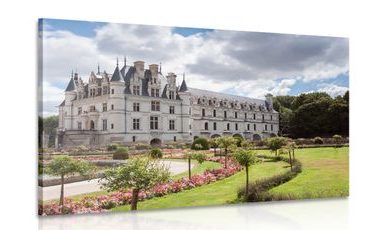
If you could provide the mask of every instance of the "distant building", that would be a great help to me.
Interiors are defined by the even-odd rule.
[[[65,91],[65,99],[59,106],[59,127],[57,133],[57,146],[63,147],[83,145],[102,146],[114,143],[130,144],[145,143],[156,145],[172,142],[189,142],[198,137],[205,137],[210,138],[225,135],[240,136],[247,139],[258,140],[268,137],[277,135],[279,127],[279,114],[272,107],[272,94],[267,94],[265,100],[255,99],[187,87],[184,75],[180,87],[176,83],[177,77],[174,73],[162,74],[161,67],[156,64],[151,64],[146,70],[143,61],[136,61],[132,66],[126,65],[126,59],[124,65],[120,70],[118,62],[113,74],[102,72],[98,69],[97,73],[91,72],[88,83],[84,83],[77,73],[73,74]]]

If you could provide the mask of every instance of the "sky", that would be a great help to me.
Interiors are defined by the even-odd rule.
[[[95,22],[48,19],[41,19],[39,23],[39,31],[42,48],[43,102],[43,116],[57,115],[57,106],[63,101],[64,93],[72,72],[76,72],[86,80],[92,71],[97,71],[97,66],[109,73],[114,72],[117,57],[121,67],[125,56],[129,65],[138,60],[144,60],[146,65],[157,63],[162,65],[162,73],[175,72],[179,77],[185,73],[187,85],[191,87],[263,99],[268,92],[274,95],[296,95],[309,92],[326,92],[333,97],[344,94],[349,88],[349,47],[348,38],[237,31],[172,27]]]

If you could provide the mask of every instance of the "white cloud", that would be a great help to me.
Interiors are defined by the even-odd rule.
[[[316,91],[320,92],[324,92],[328,93],[331,97],[341,96],[345,94],[349,89],[348,87],[339,86],[334,84],[322,84],[322,88],[321,88]]]
[[[231,92],[246,96],[262,98],[268,92],[278,95],[286,95],[298,79],[305,82],[333,78],[340,74],[348,71],[348,40],[341,38],[305,36],[262,33],[252,33],[216,30],[204,36],[197,34],[185,37],[172,32],[172,28],[166,27],[119,24],[111,23],[96,29],[96,36],[90,38],[79,36],[67,31],[54,31],[46,30],[43,34],[43,77],[50,85],[45,87],[67,85],[72,69],[76,71],[86,79],[92,70],[96,71],[98,62],[103,70],[113,72],[116,56],[120,58],[122,66],[123,56],[127,56],[129,64],[136,60],[142,60],[149,64],[162,62],[162,73],[173,72],[179,74],[186,72],[188,86],[216,91]],[[58,105],[61,101],[53,101]]]
[[[64,91],[58,87],[52,86],[49,82],[45,81],[44,81],[42,85],[42,97],[43,115],[45,116],[56,115],[58,112],[57,106],[63,101],[64,97]]]

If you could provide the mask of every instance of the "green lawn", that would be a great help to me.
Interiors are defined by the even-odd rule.
[[[192,160],[191,163],[194,165],[192,169],[191,170],[191,175],[201,174],[202,173],[207,170],[212,169],[221,168],[222,166],[219,162],[206,161],[201,164],[198,164],[196,160]],[[184,177],[188,177],[188,171],[178,174],[172,176],[172,179],[175,180],[180,179]],[[187,163],[187,159],[182,161],[186,161]]]
[[[338,196],[348,196],[349,190],[349,150],[347,146],[342,148],[317,148],[297,149],[295,154],[297,159],[301,160],[303,167],[303,171],[290,181],[284,184],[270,190],[270,192],[277,194],[282,193],[286,194],[288,193],[292,194],[297,198],[337,197]],[[139,202],[138,207],[139,210],[147,209],[168,208],[199,206],[226,204],[235,200],[238,187],[244,186],[245,176],[244,170],[226,179],[207,185],[178,193]],[[266,162],[252,166],[250,171],[251,181],[278,174],[288,170],[286,163],[280,162]],[[129,205],[113,208],[113,211],[125,211],[129,210]],[[259,153],[272,154],[267,150],[260,150]]]
[[[228,178],[206,185],[178,193],[168,195],[163,197],[155,198],[138,203],[138,209],[141,210],[146,209],[169,208],[184,207],[195,206],[216,205],[228,203],[236,199],[236,194],[239,187],[244,186],[245,180],[245,173],[244,170]],[[250,177],[251,181],[271,176],[278,173],[281,173],[288,170],[286,162],[266,162],[252,166],[250,170]],[[129,210],[129,205],[113,208],[113,211],[118,211]]]
[[[300,149],[296,150],[296,157],[302,162],[303,168],[302,172],[297,177],[286,183],[270,190],[270,192],[277,194],[279,193],[286,194],[288,193],[293,195],[298,198],[311,198],[328,197],[349,196],[349,147],[337,148],[327,148],[320,148]]]

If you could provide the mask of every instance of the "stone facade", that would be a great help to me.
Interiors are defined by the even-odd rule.
[[[279,115],[272,107],[272,95],[266,95],[266,100],[262,100],[219,93],[187,87],[184,76],[180,87],[176,85],[177,77],[174,73],[168,73],[165,78],[159,65],[153,64],[146,70],[144,61],[136,61],[133,66],[126,65],[126,59],[124,66],[120,69],[118,62],[113,74],[101,73],[99,69],[97,73],[91,72],[88,83],[84,83],[77,73],[73,74],[65,91],[65,100],[59,105],[59,126],[57,132],[57,146],[63,147],[83,145],[92,146],[102,146],[114,143],[119,143],[127,145],[138,143],[143,143],[155,145],[172,142],[185,142],[190,143],[195,137],[214,137],[224,135],[238,135],[244,138],[256,140],[277,135],[279,127]]]

